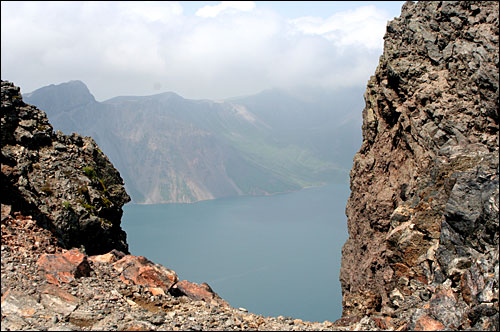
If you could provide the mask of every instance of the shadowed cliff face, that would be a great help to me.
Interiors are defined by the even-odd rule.
[[[123,181],[118,172],[100,150],[92,138],[76,135],[66,136],[59,132],[55,133],[44,112],[31,105],[25,104],[22,100],[19,88],[8,82],[1,81],[1,161],[2,165],[0,176],[2,192],[2,205],[12,206],[12,211],[22,211],[26,214],[30,214],[55,233],[62,246],[67,248],[83,246],[89,254],[105,253],[112,249],[128,252],[125,233],[120,226],[123,205],[130,200],[123,186]]]
[[[498,2],[439,2],[405,3],[400,17],[388,23],[383,54],[375,74],[370,78],[365,95],[366,106],[363,111],[363,144],[355,157],[351,175],[351,194],[346,209],[348,220],[349,238],[344,246],[340,280],[343,291],[344,317],[370,315],[395,316],[410,329],[447,328],[462,328],[495,329],[498,325],[498,227],[499,207],[498,128],[499,122],[498,63],[499,59],[498,36]]]

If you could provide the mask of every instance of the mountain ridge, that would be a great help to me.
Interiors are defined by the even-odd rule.
[[[339,157],[327,154],[328,148],[314,149],[311,144],[305,146],[302,139],[291,140],[270,126],[245,105],[231,101],[194,100],[186,99],[173,92],[166,92],[149,96],[119,96],[100,102],[94,102],[81,105],[68,101],[66,108],[62,107],[65,97],[56,90],[68,90],[68,82],[39,89],[26,95],[26,101],[44,108],[55,127],[65,132],[77,132],[94,137],[124,177],[126,187],[135,203],[193,202],[200,200],[239,195],[254,195],[293,191],[307,186],[318,185],[332,180],[336,181],[347,176],[347,169],[353,150]],[[326,142],[330,134],[324,129],[317,137],[316,142]],[[54,108],[47,101],[58,95],[62,95]],[[300,132],[300,121],[295,121],[291,131]],[[195,151],[207,157],[200,159],[188,151]],[[299,106],[299,111],[304,112],[307,106]],[[350,127],[355,126],[355,122],[347,120]],[[326,121],[322,128],[328,127]],[[86,95],[87,91],[79,90]]]
[[[72,80],[62,85],[56,85],[52,84],[23,95],[23,98],[28,99],[36,98],[41,108],[47,107],[47,99],[50,98],[51,102],[50,107],[51,107],[60,112],[62,109],[79,107],[91,103],[97,102],[94,97],[90,92],[87,86],[81,80]],[[53,102],[58,100],[63,100],[62,103],[53,104]],[[64,95],[64,99],[60,97]]]

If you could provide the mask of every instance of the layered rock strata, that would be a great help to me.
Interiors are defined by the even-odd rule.
[[[498,162],[499,94],[498,85],[499,43],[499,8],[497,2],[432,1],[404,4],[400,17],[388,23],[383,54],[375,74],[370,78],[365,95],[366,106],[363,111],[363,144],[355,156],[351,176],[351,194],[346,209],[349,237],[344,246],[340,279],[343,293],[343,319],[367,316],[396,318],[395,327],[414,329],[493,329],[498,328],[499,226],[499,166]]]
[[[55,133],[44,112],[23,102],[19,88],[8,82],[1,81],[1,170],[0,177],[2,192],[2,205],[11,206],[13,211],[21,211],[36,218],[41,225],[55,232],[61,246],[67,248],[83,246],[89,254],[105,253],[113,249],[129,252],[125,233],[120,227],[123,205],[130,200],[125,190],[119,173],[90,137],[82,137],[76,134],[69,136],[64,135],[60,132]]]

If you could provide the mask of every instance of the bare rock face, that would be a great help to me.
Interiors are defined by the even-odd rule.
[[[108,252],[112,249],[128,252],[125,233],[120,226],[123,205],[130,200],[123,186],[123,181],[118,172],[90,137],[82,137],[76,134],[66,136],[59,132],[55,133],[44,112],[23,102],[19,89],[9,82],[1,81],[1,164],[0,183],[2,190],[2,205],[11,206],[12,210],[30,214],[46,228],[52,230],[59,240],[62,247],[69,248],[83,246],[88,254],[99,254]]]
[[[445,328],[494,329],[498,327],[499,165],[498,161],[499,97],[498,65],[499,61],[499,8],[496,2],[431,1],[414,3],[408,2],[403,6],[401,16],[388,23],[383,54],[375,74],[370,78],[365,95],[366,106],[363,111],[363,144],[355,157],[351,175],[351,194],[347,206],[349,238],[343,247],[341,275],[344,308],[343,317],[374,315],[397,317],[408,329]]]

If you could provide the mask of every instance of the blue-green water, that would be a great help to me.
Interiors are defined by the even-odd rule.
[[[344,213],[349,191],[348,185],[332,184],[322,187],[310,188],[295,192],[270,196],[225,198],[189,204],[125,205],[122,227],[128,234],[129,249],[133,255],[142,256],[176,271],[180,279],[198,283],[207,282],[217,293],[234,307],[243,307],[254,313],[269,316],[283,315],[310,321],[336,320],[340,318],[342,310],[339,277],[341,253],[341,248],[347,238],[346,218]]]

